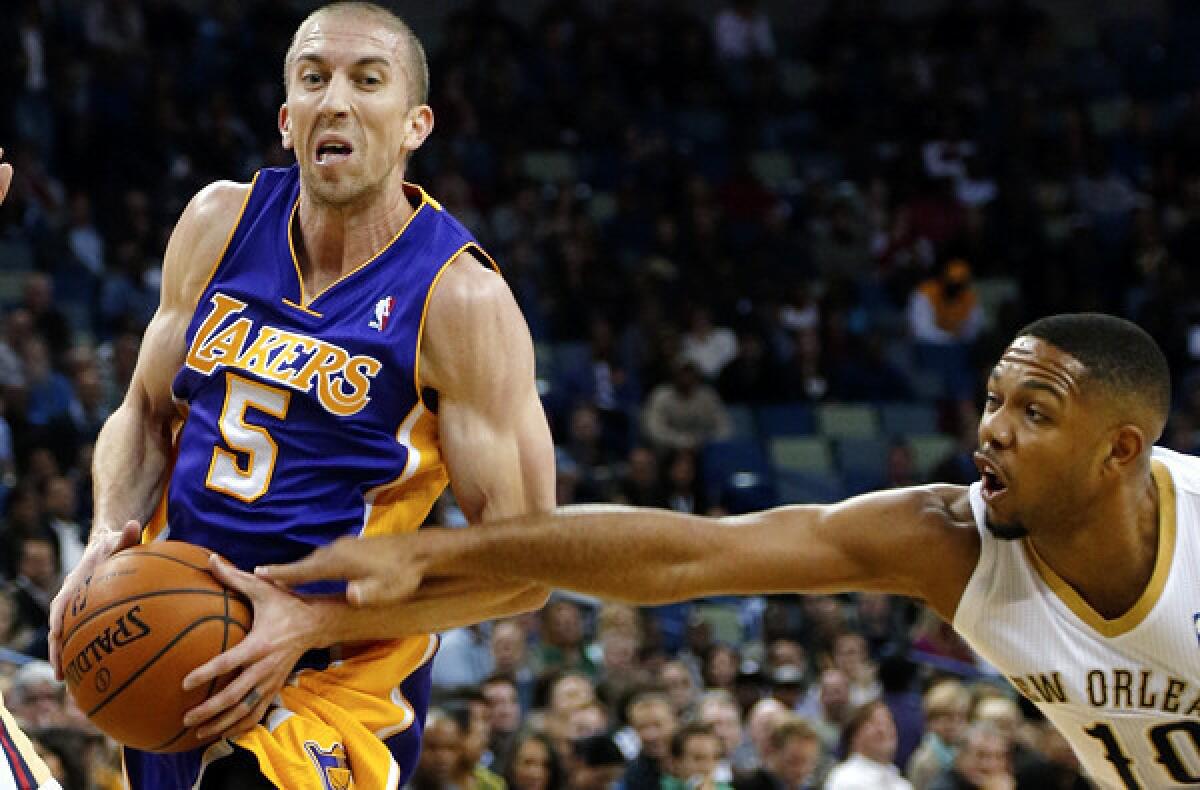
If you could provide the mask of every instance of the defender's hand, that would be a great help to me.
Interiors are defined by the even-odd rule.
[[[50,625],[48,638],[49,658],[58,680],[64,679],[61,664],[61,645],[62,627],[67,608],[75,598],[79,588],[88,583],[97,566],[115,553],[139,543],[142,527],[137,521],[128,521],[120,531],[109,530],[93,536],[78,564],[65,579],[51,605],[49,616]],[[0,183],[4,178],[0,174]]]
[[[409,599],[424,577],[425,564],[417,559],[413,550],[421,535],[391,535],[362,538],[341,538],[331,544],[318,549],[299,561],[285,565],[262,566],[256,569],[256,576],[288,588],[311,582],[327,580],[345,580],[349,582],[346,593],[347,600],[353,607],[390,604]]]
[[[6,195],[12,179],[13,173],[12,165],[8,163],[0,163],[0,203],[2,203]],[[2,159],[4,151],[0,147],[0,159]]]
[[[244,595],[252,603],[253,619],[251,630],[241,642],[190,673],[183,681],[184,690],[191,689],[233,672],[238,674],[223,690],[185,715],[184,724],[190,727],[199,726],[196,736],[206,739],[214,735],[231,739],[254,728],[284,685],[295,664],[306,651],[317,645],[316,637],[320,627],[310,605],[298,597],[236,568],[212,554],[209,568],[222,583]]]

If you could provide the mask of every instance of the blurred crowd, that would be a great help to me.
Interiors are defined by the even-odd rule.
[[[682,0],[537,0],[514,14],[507,3],[469,0],[449,12],[420,10],[413,23],[427,38],[437,130],[412,161],[410,176],[464,222],[500,263],[537,341],[539,384],[556,439],[560,502],[613,501],[719,515],[789,501],[827,501],[869,488],[942,480],[966,483],[983,373],[1022,322],[1049,312],[1095,308],[1137,319],[1166,349],[1175,378],[1175,408],[1164,444],[1186,452],[1200,450],[1200,305],[1193,267],[1200,237],[1200,7],[1173,0],[1119,18],[1065,17],[1029,0],[948,1],[921,15],[884,0],[832,2],[803,26],[751,0],[731,0],[703,13]],[[81,552],[91,518],[90,456],[99,427],[124,396],[145,325],[156,306],[164,242],[188,198],[204,184],[290,163],[276,130],[283,52],[310,2],[195,3],[184,0],[17,0],[0,30],[0,138],[17,171],[0,223],[0,685],[71,788],[111,787],[117,780],[112,744],[91,730],[44,665],[47,605]],[[1012,697],[943,623],[913,602],[882,596],[782,596],[631,609],[560,597],[539,614],[446,633],[435,665],[438,695],[414,787],[627,787],[829,787],[1085,787],[1067,747],[1024,701]],[[430,520],[460,526],[464,519],[447,497]]]

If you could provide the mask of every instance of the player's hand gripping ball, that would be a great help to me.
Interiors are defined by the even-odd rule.
[[[187,543],[168,541],[133,547],[109,557],[71,596],[63,618],[61,656],[67,687],[78,706],[99,729],[127,746],[147,751],[180,752],[204,745],[182,724],[183,714],[223,688],[227,677],[185,693],[181,685],[186,674],[242,640],[251,627],[251,606],[237,593],[224,587],[208,570],[209,550]]]

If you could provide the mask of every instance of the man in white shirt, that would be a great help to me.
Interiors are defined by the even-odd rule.
[[[850,756],[832,770],[826,785],[826,790],[911,790],[911,784],[903,778],[893,763],[897,744],[897,732],[890,712],[882,701],[873,701],[857,709],[847,723],[844,740],[849,743]]]

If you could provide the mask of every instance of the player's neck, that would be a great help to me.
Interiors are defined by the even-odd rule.
[[[408,221],[414,210],[400,183],[396,187],[377,194],[362,202],[343,206],[332,206],[302,194],[296,217],[296,225],[292,230],[297,257],[309,296],[319,293],[327,286],[372,258],[391,242]]]
[[[1099,614],[1107,619],[1113,619],[1126,613],[1136,604],[1149,584],[1159,553],[1159,514],[1158,491],[1154,480],[1148,473],[1144,479],[1113,491],[1109,496],[1098,499],[1093,506],[1080,514],[1076,523],[1056,525],[1054,529],[1033,531],[1033,543],[1040,557]]]

